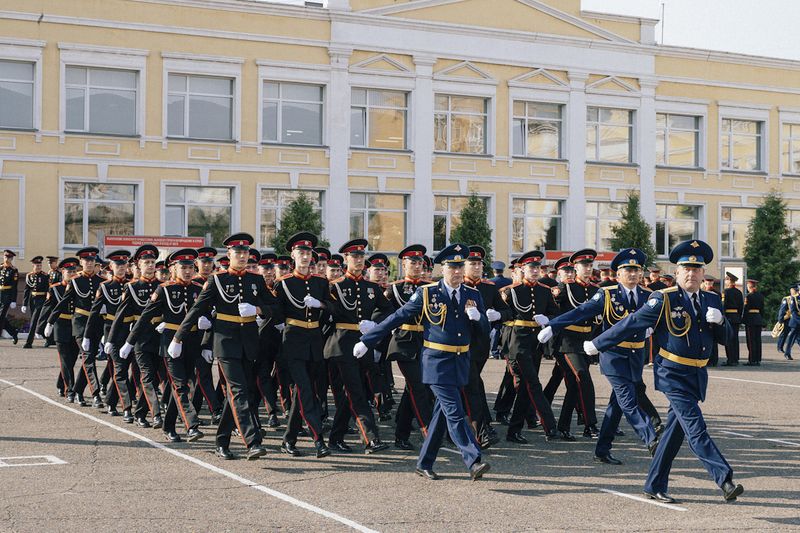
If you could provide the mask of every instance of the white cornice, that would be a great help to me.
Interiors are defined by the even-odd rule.
[[[0,37],[0,45],[25,46],[37,48],[44,48],[48,42],[41,40],[25,39],[6,37]]]
[[[728,63],[752,66],[773,68],[795,70],[800,70],[800,60],[795,60],[720,51],[699,49],[695,48],[664,45],[655,45],[647,48],[652,49],[656,55],[660,56]]]
[[[134,2],[216,10],[220,10],[278,16],[285,16],[316,20],[329,20],[327,9],[294,5],[290,4],[248,0],[130,0]]]
[[[178,52],[168,52],[166,51],[161,53],[161,57],[165,59],[174,59],[220,63],[243,64],[246,59],[232,57],[208,55],[193,54]]]
[[[661,21],[655,18],[644,17],[615,14],[583,10],[580,11],[581,16],[603,20],[619,22],[635,24],[650,24],[654,25]]]
[[[111,54],[137,56],[145,57],[149,55],[149,50],[142,49],[124,48],[101,46],[76,43],[71,43],[59,42],[58,45],[59,50],[97,52]]]

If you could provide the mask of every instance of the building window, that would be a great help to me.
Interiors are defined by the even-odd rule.
[[[515,101],[513,105],[513,155],[521,157],[556,159],[561,158],[562,114],[563,106],[557,104]]]
[[[656,165],[683,167],[699,167],[699,156],[698,152],[700,128],[700,117],[659,113],[656,116]]]
[[[406,149],[407,125],[407,93],[398,91],[369,89],[352,89],[351,96],[351,146],[384,149],[402,150]]]
[[[459,224],[461,211],[466,205],[471,197],[467,196],[442,196],[436,195],[434,198],[434,213],[433,240],[434,250],[441,250],[450,244],[450,236],[453,229]],[[488,198],[481,198],[487,208],[488,215]]]
[[[322,215],[322,191],[303,191],[280,189],[260,189],[259,210],[259,239],[261,248],[271,248],[271,242],[280,227],[280,222],[283,216],[283,210],[303,192],[317,211]]]
[[[233,128],[233,101],[234,79],[226,78],[179,74],[168,74],[168,137],[219,140],[231,140]]]
[[[624,203],[600,202],[586,202],[586,209],[585,240],[586,245],[600,251],[612,251],[611,241],[612,235],[612,226],[620,221],[622,217],[622,212],[626,204]]]
[[[800,124],[783,124],[782,129],[783,137],[781,155],[783,163],[784,172],[794,174],[800,174]]]
[[[619,163],[633,163],[632,153],[633,133],[633,111],[623,109],[587,107],[587,116],[586,157],[588,161]]]
[[[263,129],[262,134],[264,142],[310,145],[322,145],[323,117],[323,86],[294,83],[264,81],[263,90]]]
[[[228,187],[188,186],[168,185],[165,188],[165,221],[164,228],[167,235],[202,237],[211,234],[212,246],[221,247],[224,240],[232,231],[233,189]]]
[[[721,138],[722,145],[721,156],[721,165],[723,169],[747,171],[756,171],[762,169],[762,140],[763,122],[743,120],[723,119]]]
[[[748,208],[721,207],[720,236],[721,256],[728,258],[742,258],[744,255],[744,249],[748,227],[751,219],[755,216],[755,209]]]
[[[388,194],[351,193],[350,200],[350,238],[364,238],[368,240],[370,251],[395,252],[405,247],[406,242],[407,199],[406,195]]]
[[[64,246],[94,246],[100,243],[101,235],[133,235],[135,231],[135,216],[136,186],[128,184],[93,183],[77,182],[64,182]]]
[[[521,254],[531,250],[557,250],[560,246],[561,222],[561,202],[540,200],[524,199],[517,198],[512,200],[512,254]]]
[[[137,71],[118,70],[67,66],[66,71],[66,131],[124,135],[133,135],[137,134],[136,109]]]
[[[34,63],[0,60],[0,128],[33,129],[34,103]]]
[[[666,256],[673,247],[680,242],[687,240],[699,238],[699,222],[700,206],[694,206],[658,204],[656,208],[656,253],[660,256]]]
[[[797,246],[800,248],[800,210],[787,210],[786,218],[787,224]]]
[[[434,137],[434,150],[441,152],[476,154],[485,154],[487,150],[486,140],[488,109],[488,98],[444,95],[437,95],[435,96]]]

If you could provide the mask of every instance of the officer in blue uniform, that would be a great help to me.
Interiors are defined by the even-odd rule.
[[[652,455],[657,447],[657,436],[650,419],[638,406],[636,384],[642,380],[646,331],[635,331],[623,341],[600,353],[599,363],[600,369],[612,386],[612,391],[603,421],[595,451],[595,460],[604,463],[618,465],[623,463],[612,456],[610,452],[615,433],[623,413],[639,437],[648,447]],[[650,291],[638,285],[641,272],[647,260],[646,254],[637,248],[628,248],[620,251],[611,262],[610,268],[617,273],[617,284],[602,287],[590,300],[576,308],[551,320],[548,327],[541,331],[538,337],[540,342],[546,342],[567,325],[586,320],[596,316],[602,316],[602,329],[607,330],[630,314],[641,308],[650,296]]]
[[[405,305],[361,337],[361,341],[353,348],[354,356],[361,357],[370,348],[374,348],[391,331],[414,318],[424,327],[421,363],[423,383],[428,384],[435,397],[431,422],[418,459],[416,473],[430,480],[439,479],[433,469],[433,465],[446,430],[460,450],[465,464],[473,481],[478,479],[489,470],[489,464],[481,461],[480,447],[468,424],[459,389],[468,383],[470,364],[469,349],[473,333],[487,336],[489,326],[480,292],[463,284],[465,259],[469,254],[469,246],[464,244],[452,244],[440,252],[434,261],[442,266],[443,279],[437,283],[425,285],[417,289]]]
[[[708,378],[706,366],[714,343],[723,344],[733,335],[733,329],[722,312],[722,300],[714,293],[700,290],[705,265],[713,260],[713,251],[707,243],[698,240],[680,242],[670,253],[670,261],[677,265],[677,286],[655,291],[641,308],[583,346],[588,353],[606,352],[632,336],[653,328],[659,349],[654,361],[654,374],[655,388],[666,395],[670,404],[666,426],[650,467],[644,490],[644,495],[661,502],[673,504],[676,500],[667,494],[669,473],[686,434],[692,451],[701,461],[723,492],[725,501],[735,500],[743,491],[743,486],[732,483],[733,471],[710,436],[698,403],[705,400]]]

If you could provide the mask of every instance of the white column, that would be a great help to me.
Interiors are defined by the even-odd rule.
[[[433,127],[434,105],[434,98],[432,82],[433,69],[436,59],[431,56],[415,56],[416,77],[411,109],[412,119],[411,118],[415,173],[415,185],[410,204],[407,243],[424,244],[431,252],[433,245],[433,213],[434,209],[432,179],[432,168],[434,141]]]
[[[655,168],[656,162],[655,147],[656,131],[655,90],[658,83],[654,80],[645,80],[640,80],[641,94],[640,108],[638,114],[637,147],[638,161],[640,169],[640,189],[641,213],[644,219],[653,229],[652,238],[655,239],[656,206],[655,195]]]
[[[342,48],[330,48],[329,53],[331,64],[331,76],[327,97],[327,136],[330,153],[329,166],[330,176],[325,208],[325,233],[332,246],[337,247],[349,239],[349,211],[350,201],[348,181],[349,148],[350,140],[350,109],[351,97],[348,67],[352,49]]]
[[[561,248],[567,250],[576,250],[585,246],[585,212],[586,208],[585,193],[586,143],[586,100],[585,85],[588,78],[588,73],[580,72],[569,72],[570,92],[567,113],[567,154],[569,173],[569,193],[562,216],[563,226]]]

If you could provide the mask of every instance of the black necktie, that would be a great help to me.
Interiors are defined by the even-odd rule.
[[[629,291],[628,293],[629,299],[629,308],[631,311],[635,311],[636,307],[636,302],[635,300],[633,291]]]
[[[701,309],[697,293],[692,294],[692,301],[696,317],[699,319],[701,316]]]
[[[454,289],[451,294],[452,305],[457,306],[458,303],[456,295],[457,295],[457,291]]]

